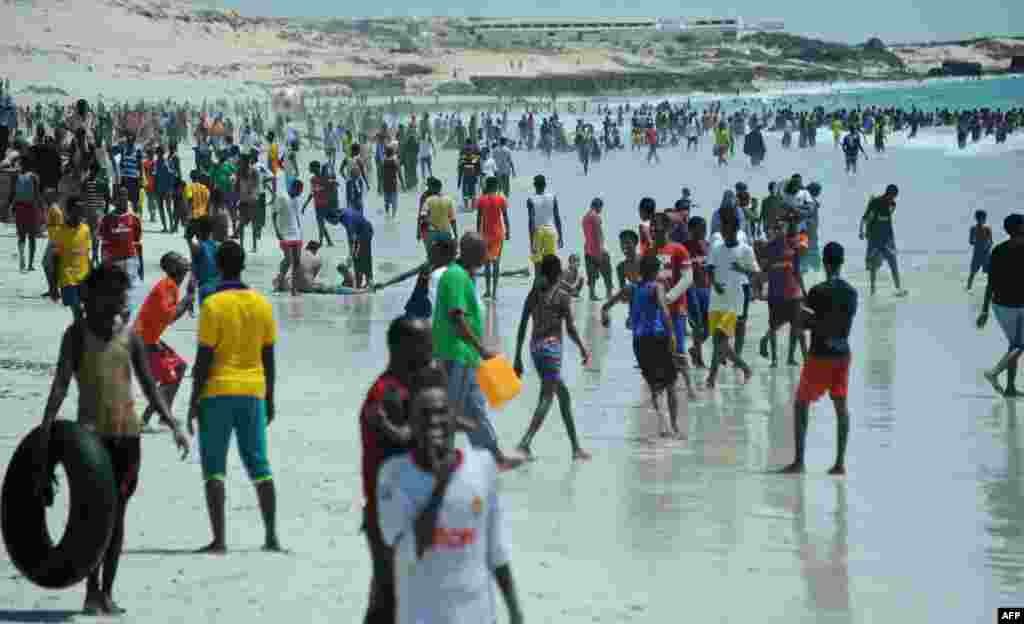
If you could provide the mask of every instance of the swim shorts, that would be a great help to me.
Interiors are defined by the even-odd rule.
[[[156,382],[162,385],[172,385],[181,381],[178,372],[178,368],[187,364],[174,350],[162,341],[154,345],[146,345],[147,356],[151,372]]]
[[[282,251],[287,251],[290,249],[297,249],[301,250],[303,245],[303,241],[299,240],[283,240],[279,242],[279,246]]]
[[[556,229],[550,225],[544,225],[535,230],[533,236],[533,252],[530,258],[534,264],[539,264],[547,255],[557,255],[557,245],[558,237]]]
[[[233,430],[238,441],[239,453],[250,480],[257,482],[270,480],[272,475],[267,455],[266,429],[267,425],[265,400],[252,396],[216,396],[202,399],[199,404],[199,444],[203,474],[206,480],[225,480],[226,474],[227,454]]]
[[[674,356],[672,352],[669,338],[665,335],[638,336],[635,343],[637,360],[640,367],[642,375],[651,388],[657,391],[667,387],[675,383],[678,373]]]
[[[708,313],[708,332],[709,336],[714,336],[718,331],[729,337],[735,336],[738,319],[736,312],[716,310]]]
[[[75,307],[81,305],[81,289],[80,285],[69,285],[61,288],[61,297],[63,305],[67,307]]]
[[[130,499],[137,489],[141,459],[141,439],[137,436],[116,437],[112,436],[102,436],[100,440],[109,453],[113,469],[115,483],[122,501]]]
[[[823,358],[809,355],[803,366],[796,396],[797,403],[809,404],[815,402],[828,392],[832,399],[842,399],[847,397],[850,360],[849,356],[838,358]]]
[[[561,340],[551,337],[545,337],[532,342],[530,346],[530,351],[535,368],[540,376],[545,381],[559,381],[561,371],[563,355],[563,345]]]
[[[687,321],[687,317],[683,314],[675,314],[672,316],[673,324],[673,328],[677,344],[677,354],[682,355],[686,355]]]

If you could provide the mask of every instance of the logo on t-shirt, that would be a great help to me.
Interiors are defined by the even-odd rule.
[[[472,512],[477,515],[481,514],[483,510],[483,503],[481,498],[478,496],[473,498],[471,505]]]

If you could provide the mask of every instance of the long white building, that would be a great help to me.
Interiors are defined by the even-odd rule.
[[[772,19],[747,22],[741,18],[637,18],[508,18],[469,20],[465,26],[476,34],[495,33],[505,34],[526,33],[545,33],[551,36],[621,33],[643,34],[644,32],[673,34],[686,33],[698,34],[704,32],[732,34],[739,36],[747,32],[774,31],[784,31],[784,21],[777,19]]]

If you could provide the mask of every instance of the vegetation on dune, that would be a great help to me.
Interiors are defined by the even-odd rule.
[[[853,46],[807,38],[787,33],[769,32],[760,32],[747,37],[743,40],[769,49],[778,50],[782,58],[797,59],[810,63],[837,65],[866,64],[876,64],[885,65],[897,70],[903,68],[903,63],[899,57],[886,48],[880,40],[874,39],[863,45]]]

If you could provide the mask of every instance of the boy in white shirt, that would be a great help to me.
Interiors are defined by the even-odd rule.
[[[394,549],[394,568],[397,602],[397,624],[489,624],[497,621],[492,576],[503,594],[511,624],[521,624],[523,620],[511,572],[507,545],[503,536],[502,515],[497,492],[497,467],[490,452],[454,448],[456,424],[447,400],[447,381],[442,369],[432,366],[416,376],[410,388],[411,409],[409,417],[414,447],[412,452],[391,458],[380,468],[377,491],[379,524],[384,541]]]
[[[713,245],[706,269],[712,286],[712,294],[709,308],[708,325],[709,334],[713,337],[713,356],[707,383],[709,389],[714,389],[719,366],[723,360],[728,360],[744,373],[744,384],[751,378],[752,371],[730,344],[730,339],[735,338],[739,316],[743,313],[744,299],[743,285],[759,270],[753,250],[750,245],[738,239],[739,227],[738,218],[734,210],[721,210],[721,226],[722,242]]]

